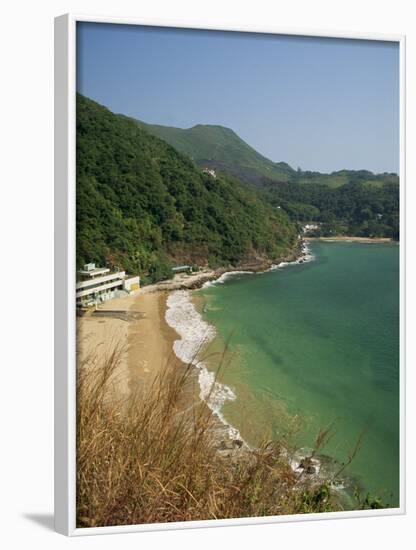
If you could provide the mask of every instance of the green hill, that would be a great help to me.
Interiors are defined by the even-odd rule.
[[[297,173],[285,162],[275,163],[263,156],[245,142],[231,129],[215,125],[197,125],[188,129],[183,129],[165,126],[147,124],[138,120],[139,125],[150,133],[166,141],[176,149],[189,156],[202,167],[217,170],[231,175],[245,182],[257,185],[265,178],[281,181],[289,181]]]
[[[179,151],[193,158],[198,165],[232,175],[242,181],[257,186],[263,186],[266,179],[270,182],[296,182],[302,184],[322,184],[332,188],[340,187],[345,184],[358,182],[367,184],[374,187],[381,186],[385,183],[398,183],[398,176],[394,174],[375,174],[366,170],[340,170],[328,174],[312,171],[293,170],[286,162],[275,163],[263,156],[244,141],[231,129],[215,125],[197,125],[189,129],[147,124],[141,121],[137,121],[139,125],[150,133],[162,139]]]
[[[340,187],[346,184],[352,184],[359,183],[371,187],[382,187],[386,184],[399,184],[399,177],[395,174],[386,173],[380,174],[375,174],[367,170],[341,170],[327,174],[318,172],[306,171],[300,171],[297,175],[296,182],[302,184],[319,184],[326,185],[331,188],[335,188]]]
[[[116,266],[141,275],[148,280],[157,280],[170,275],[172,263],[183,262],[201,265],[241,265],[247,262],[269,259],[274,260],[287,253],[296,240],[296,229],[283,211],[275,209],[238,182],[224,176],[212,177],[197,167],[193,161],[142,128],[132,119],[111,113],[108,109],[78,94],[77,101],[77,266],[93,260],[101,265]]]

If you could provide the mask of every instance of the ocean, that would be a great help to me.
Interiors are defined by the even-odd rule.
[[[332,437],[319,454],[321,463],[337,472],[360,440],[360,449],[351,464],[340,474],[350,494],[358,487],[363,497],[368,493],[381,498],[385,506],[399,506],[399,246],[395,244],[374,244],[316,241],[309,244],[311,255],[305,263],[285,264],[262,274],[242,273],[228,275],[193,292],[181,291],[172,293],[168,298],[167,321],[181,336],[175,343],[175,352],[182,360],[194,362],[199,369],[200,394],[224,423],[229,424],[231,436],[241,438],[253,447],[266,438],[283,438],[299,450],[299,457],[308,453],[319,430],[330,426]]]

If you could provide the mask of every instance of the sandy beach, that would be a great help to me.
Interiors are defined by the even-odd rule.
[[[103,358],[108,357],[118,345],[121,349],[119,376],[115,385],[116,395],[123,398],[143,384],[152,380],[168,362],[183,365],[173,352],[173,344],[176,339],[180,338],[176,331],[168,325],[165,318],[167,297],[170,292],[177,290],[191,290],[199,288],[208,281],[214,280],[227,273],[238,271],[243,268],[224,267],[217,269],[204,269],[191,274],[178,274],[171,279],[142,287],[137,293],[120,298],[110,300],[100,305],[97,310],[77,318],[77,351],[78,363],[102,364]],[[244,270],[256,272],[268,269],[273,263],[259,261],[244,265]],[[280,259],[284,261],[290,261],[304,257],[300,241],[287,257]]]
[[[331,242],[332,241],[356,242],[367,243],[384,243],[393,242],[393,239],[389,238],[381,237],[373,238],[367,237],[345,236],[334,236],[332,237],[303,237],[305,241],[314,241],[318,240]]]
[[[99,361],[104,357],[108,356],[117,345],[123,346],[120,362],[120,375],[117,381],[116,388],[117,395],[122,397],[142,384],[150,381],[173,356],[172,346],[174,340],[178,337],[175,331],[167,325],[165,320],[166,298],[166,292],[157,292],[141,291],[134,295],[108,301],[101,305],[95,313],[86,315],[77,319],[78,341],[78,361]]]
[[[97,310],[77,318],[77,349],[78,365],[83,363],[102,365],[104,359],[110,355],[119,345],[122,349],[120,356],[119,375],[114,386],[115,393],[114,397],[123,399],[145,384],[150,382],[169,362],[178,367],[184,364],[174,355],[173,344],[176,339],[180,338],[176,331],[167,324],[165,317],[167,296],[174,290],[186,290],[200,287],[204,282],[215,279],[226,270],[222,270],[203,270],[190,275],[178,274],[173,279],[145,286],[135,294],[110,300],[100,305]]]

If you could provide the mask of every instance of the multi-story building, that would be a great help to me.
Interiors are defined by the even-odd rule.
[[[94,263],[85,264],[83,269],[78,272],[79,280],[76,284],[76,300],[77,306],[83,306],[98,305],[98,304],[126,293],[134,292],[140,288],[140,276],[127,278],[125,271],[120,271],[110,272],[110,268],[104,268],[96,267]]]

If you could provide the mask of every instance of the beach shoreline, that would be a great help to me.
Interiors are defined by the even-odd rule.
[[[229,276],[245,273],[263,273],[291,263],[301,263],[307,260],[308,251],[306,243],[300,238],[290,252],[275,263],[270,260],[261,260],[234,267],[229,266],[216,269],[207,269],[188,275],[177,275],[172,279],[145,286],[131,295],[106,301],[94,311],[77,318],[78,346],[77,354],[79,363],[94,356],[98,364],[98,359],[109,355],[118,344],[124,348],[120,358],[119,375],[115,390],[115,397],[122,399],[156,377],[165,366],[185,367],[188,362],[175,351],[183,342],[183,335],[167,320],[168,298],[176,291],[190,291],[199,289],[208,283],[224,282]],[[218,431],[219,446],[228,450],[235,448],[235,441],[241,441],[239,432],[222,418],[219,405],[214,412],[219,420]],[[211,372],[198,366],[198,361],[194,361],[194,369],[200,385],[200,400],[210,407],[203,395],[209,393],[207,386]],[[227,393],[228,387],[223,390]]]
[[[337,242],[352,242],[368,244],[378,244],[398,242],[393,240],[395,239],[384,237],[368,237],[346,236],[335,236],[331,237],[302,237],[306,241],[314,241]]]
[[[174,351],[175,343],[181,339],[181,335],[168,322],[166,317],[168,297],[175,291],[190,291],[202,288],[207,283],[223,282],[229,276],[245,273],[263,273],[291,263],[302,263],[309,260],[309,252],[306,241],[300,237],[289,253],[275,261],[262,259],[235,266],[230,266],[213,269],[206,269],[190,274],[178,274],[172,279],[144,286],[133,294],[109,300],[97,307],[96,311],[86,313],[77,319],[77,352],[79,362],[98,355],[107,356],[117,344],[124,348],[120,358],[120,379],[124,379],[119,388],[121,394],[126,394],[128,386],[132,389],[138,384],[158,373],[172,356],[181,363],[185,364]]]
[[[176,290],[195,290],[201,288],[205,283],[214,282],[226,275],[244,273],[263,273],[282,265],[286,265],[292,263],[301,263],[306,260],[309,251],[305,249],[306,242],[303,237],[298,240],[296,244],[289,253],[275,260],[260,259],[256,261],[249,262],[236,266],[226,266],[214,269],[203,269],[197,272],[187,275],[180,274],[169,280],[165,280],[142,287],[140,291],[141,294],[160,292],[170,292]]]
[[[175,342],[175,353],[180,360],[193,364],[198,377],[200,389],[199,397],[211,410],[214,415],[218,420],[217,428],[218,434],[218,448],[227,452],[231,450],[250,449],[249,443],[243,439],[238,428],[228,421],[222,414],[222,408],[225,403],[236,399],[233,389],[216,379],[215,369],[211,370],[206,362],[199,359],[204,356],[204,352],[216,336],[216,327],[207,324],[198,311],[194,300],[191,291],[212,285],[224,283],[229,277],[256,273],[261,274],[293,264],[301,264],[314,260],[307,243],[300,237],[291,252],[277,261],[239,266],[231,269],[222,268],[212,272],[212,277],[199,272],[195,277],[189,276],[190,284],[186,285],[186,279],[179,284],[174,281],[171,286],[168,301],[168,313],[166,320],[179,335],[181,339]],[[152,291],[157,292],[158,283]]]
[[[168,320],[169,303],[176,294],[183,294],[195,310],[196,315],[200,317],[192,298],[192,291],[201,288],[207,283],[217,284],[223,282],[230,276],[246,273],[262,273],[292,264],[299,264],[313,260],[308,247],[306,239],[299,239],[296,250],[276,264],[271,262],[266,265],[244,266],[237,268],[205,271],[183,277],[177,277],[172,281],[165,281],[144,287],[132,295],[107,301],[98,308],[99,315],[87,315],[77,320],[81,335],[90,341],[83,353],[84,357],[94,349],[107,354],[115,344],[118,337],[127,345],[120,363],[120,378],[115,397],[123,399],[156,377],[163,368],[185,368],[192,362],[196,385],[200,389],[192,395],[186,396],[186,400],[195,398],[197,393],[202,404],[211,410],[215,418],[216,449],[222,456],[239,460],[240,454],[252,451],[251,443],[244,440],[237,427],[230,423],[221,413],[222,406],[227,400],[239,398],[232,389],[216,380],[215,372],[198,360],[207,345],[199,343],[198,355],[191,361],[178,351],[188,338],[187,333]],[[302,473],[305,456],[293,457],[288,455],[288,461],[295,472]],[[127,311],[131,318],[126,321],[112,315]],[[214,384],[214,390],[211,394],[208,384]],[[210,404],[211,395],[219,399]],[[211,327],[215,338],[215,327]]]

